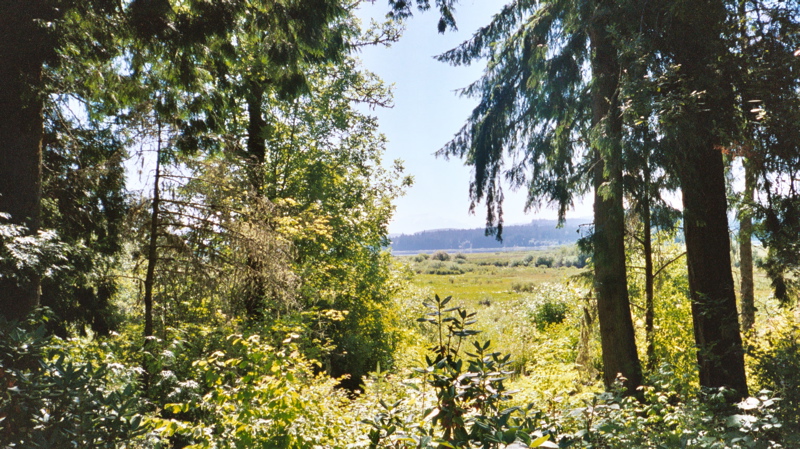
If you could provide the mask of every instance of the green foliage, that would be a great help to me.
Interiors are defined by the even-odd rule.
[[[542,331],[549,325],[562,323],[566,317],[568,309],[568,305],[564,302],[560,302],[545,300],[537,306],[533,314],[533,320],[539,330]]]
[[[797,419],[800,414],[800,326],[796,323],[789,324],[773,330],[763,338],[763,344],[751,351],[755,364],[754,369],[762,387],[771,390],[780,399],[777,403],[775,414],[783,424],[783,432],[787,434],[787,443],[800,444],[800,423]]]
[[[783,448],[778,432],[782,425],[774,413],[776,402],[766,391],[755,397],[750,397],[732,408],[726,401],[724,391],[718,391],[706,396],[704,400],[682,398],[675,394],[669,380],[669,372],[663,380],[643,388],[644,401],[622,396],[622,384],[618,383],[615,390],[597,395],[580,407],[564,411],[556,423],[564,430],[564,437],[559,441],[560,447],[591,448],[616,448],[623,447],[648,448],[675,448],[679,447],[712,449]]]
[[[521,443],[529,447],[539,447],[549,439],[551,435],[537,436],[533,433],[543,417],[539,414],[529,414],[532,407],[504,406],[512,397],[503,384],[512,372],[506,370],[511,356],[489,351],[490,342],[467,341],[480,332],[472,329],[475,313],[469,313],[459,307],[446,308],[452,297],[442,299],[436,294],[433,300],[424,302],[429,312],[417,321],[431,324],[437,340],[425,357],[426,367],[415,369],[435,394],[435,406],[424,411],[425,421],[430,421],[430,425],[408,424],[395,415],[402,401],[390,405],[383,403],[384,411],[366,422],[373,427],[369,434],[371,448],[386,447],[399,448],[403,447],[492,448],[505,447],[513,443]]]
[[[526,209],[546,204],[555,206],[561,220],[576,196],[584,192],[587,186],[585,176],[592,172],[582,168],[586,154],[584,147],[590,122],[587,79],[581,68],[589,64],[588,25],[592,22],[584,3],[519,1],[507,4],[468,40],[457,47],[439,56],[439,60],[455,65],[468,65],[478,61],[488,61],[481,78],[463,90],[462,95],[479,98],[479,102],[455,137],[440,150],[439,155],[464,159],[465,163],[474,167],[474,178],[470,184],[470,198],[474,205],[484,200],[486,204],[486,221],[488,233],[502,234],[502,212],[503,196],[501,178],[506,178],[512,186],[527,189]],[[513,162],[507,168],[503,158]]]
[[[61,114],[48,113],[46,117],[46,132],[43,162],[43,228],[54,230],[65,245],[63,253],[68,263],[42,281],[42,305],[50,308],[58,318],[49,323],[63,335],[69,325],[81,329],[88,324],[96,332],[107,333],[116,327],[116,314],[110,301],[117,289],[117,282],[112,272],[117,267],[123,241],[123,223],[127,210],[123,161],[127,156],[121,134],[115,132],[108,124],[91,122],[81,124],[68,120]],[[55,109],[64,106],[57,102],[50,108]]]
[[[64,267],[66,260],[63,254],[64,245],[57,237],[56,233],[52,231],[41,231],[35,236],[28,235],[27,230],[24,226],[12,224],[7,222],[10,217],[4,213],[0,212],[0,277],[12,280],[19,284],[26,282],[34,277],[52,275],[54,271]]]
[[[658,232],[653,235],[654,291],[654,360],[647,361],[647,366],[657,368],[662,364],[669,365],[677,378],[671,383],[682,395],[695,387],[696,383],[695,377],[696,353],[694,336],[691,328],[685,324],[692,322],[691,304],[688,298],[688,283],[683,246],[675,242],[676,230]],[[639,325],[637,338],[645,341],[644,329],[645,311],[645,282],[643,269],[628,270],[628,286],[634,318]],[[635,267],[645,267],[642,252],[628,251],[628,265]]]
[[[98,361],[91,359],[92,346],[78,341],[63,341],[47,336],[40,316],[20,324],[0,322],[0,441],[3,447],[33,448],[38,447],[81,447],[114,448],[147,432],[136,387],[130,372],[117,365],[105,363],[101,353]],[[81,353],[77,358],[72,352]]]
[[[328,445],[340,430],[335,423],[335,413],[329,418],[326,413],[344,405],[346,401],[343,391],[334,391],[335,379],[314,375],[315,364],[301,355],[294,341],[299,335],[290,332],[276,347],[254,332],[240,334],[217,335],[205,349],[200,357],[192,357],[191,364],[181,372],[163,371],[161,376],[172,385],[172,391],[163,399],[170,402],[160,404],[164,417],[155,421],[162,435],[196,448],[224,448],[257,447],[303,448],[315,444]]]

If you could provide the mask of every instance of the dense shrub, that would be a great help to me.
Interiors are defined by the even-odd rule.
[[[418,263],[423,262],[429,259],[430,256],[429,255],[425,253],[421,253],[414,257],[413,260]]]
[[[567,304],[563,302],[550,300],[548,299],[537,306],[533,314],[533,319],[538,329],[541,331],[549,325],[562,323],[567,316],[568,308]]]
[[[542,255],[544,256],[539,256],[536,260],[535,266],[538,267],[544,267],[551,268],[553,265],[554,259],[552,256],[546,255]]]
[[[513,282],[511,286],[512,291],[519,293],[528,292],[533,292],[535,289],[537,284],[532,282]]]
[[[781,399],[777,404],[776,414],[780,419],[785,427],[784,432],[794,445],[800,445],[800,390],[800,325],[793,323],[784,328],[774,331],[766,339],[767,346],[753,351],[755,358],[755,371],[763,387],[772,391]]]
[[[6,322],[0,323],[0,447],[40,448],[66,448],[70,447],[115,448],[147,432],[130,372],[119,373],[121,366],[112,367],[102,361],[103,355],[94,353],[87,347],[82,347],[77,351],[83,355],[77,359],[70,354],[71,341],[64,341],[46,335],[42,318],[38,317],[20,325]],[[100,360],[85,360],[96,354]]]
[[[733,409],[726,403],[724,391],[713,391],[699,399],[696,394],[687,399],[677,396],[668,380],[643,388],[644,401],[640,402],[633,398],[620,396],[621,388],[597,395],[583,407],[567,410],[557,418],[556,425],[563,430],[558,447],[587,448],[626,448],[649,449],[672,448],[721,449],[775,448],[792,447],[782,445],[776,430],[780,428],[780,424],[773,414],[776,402],[767,393],[748,398]]]
[[[430,257],[434,260],[441,261],[446,262],[444,261],[449,261],[451,257],[450,256],[447,252],[443,251],[437,251]]]

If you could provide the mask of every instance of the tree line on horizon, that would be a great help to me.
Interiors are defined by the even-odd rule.
[[[574,220],[566,220],[559,228],[557,220],[534,220],[531,224],[506,226],[501,240],[491,235],[486,235],[485,228],[465,229],[444,229],[428,230],[410,234],[389,235],[392,251],[451,250],[469,251],[471,249],[519,247],[536,247],[555,246],[576,243],[580,237],[580,226],[586,224],[586,220],[578,219]]]

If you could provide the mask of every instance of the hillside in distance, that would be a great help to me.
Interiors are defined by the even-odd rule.
[[[428,230],[408,235],[404,234],[390,236],[392,251],[396,253],[401,252],[417,252],[440,250],[468,251],[473,250],[505,250],[517,248],[530,248],[565,245],[575,243],[581,236],[590,232],[591,219],[587,218],[567,219],[562,227],[558,227],[558,222],[554,220],[534,220],[528,224],[503,226],[503,240],[499,241],[493,236],[486,236],[484,228],[464,229],[450,229]]]

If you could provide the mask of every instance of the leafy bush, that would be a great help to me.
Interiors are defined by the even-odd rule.
[[[699,400],[696,394],[687,400],[683,400],[675,394],[673,386],[668,381],[643,388],[644,401],[640,402],[633,398],[621,396],[622,384],[610,392],[601,393],[586,402],[584,406],[565,411],[557,420],[557,425],[563,429],[563,435],[559,443],[560,447],[587,448],[620,448],[624,447],[648,449],[668,448],[729,449],[762,448],[780,448],[786,446],[781,445],[776,430],[780,428],[780,423],[773,414],[776,401],[765,393],[744,400],[733,409],[727,404],[724,390],[714,391]]]
[[[556,301],[546,300],[537,306],[533,314],[533,319],[539,330],[541,331],[549,325],[562,323],[565,319],[569,309],[566,303]]]
[[[530,316],[540,332],[549,325],[560,324],[565,320],[570,309],[570,301],[574,300],[573,294],[562,286],[555,284],[545,284],[536,285],[530,284],[516,286],[516,288],[532,293],[529,303]]]
[[[453,257],[457,260],[462,260],[466,261],[467,260],[467,256],[462,253],[458,253]]]
[[[429,255],[425,253],[421,253],[414,257],[413,260],[418,263],[423,262],[429,259],[430,256]]]
[[[6,322],[0,323],[0,447],[45,447],[60,448],[75,447],[114,448],[147,432],[132,378],[124,379],[116,376],[114,368],[105,363],[75,360],[69,352],[69,343],[47,336],[40,316],[20,325]],[[81,353],[87,348],[80,348]]]
[[[442,261],[444,262],[449,261],[451,257],[450,256],[447,252],[443,251],[437,251],[431,256],[432,260]]]
[[[533,430],[543,424],[544,414],[531,412],[531,407],[504,406],[512,397],[503,384],[510,372],[505,370],[509,363],[509,356],[489,351],[490,343],[471,341],[471,349],[462,349],[462,345],[467,346],[467,340],[479,332],[470,328],[475,322],[474,315],[458,307],[445,309],[452,297],[441,299],[437,294],[434,299],[425,303],[430,311],[418,320],[432,325],[438,338],[425,357],[426,365],[415,370],[435,394],[435,404],[423,412],[421,421],[403,419],[403,400],[390,404],[382,402],[383,410],[371,419],[364,421],[372,427],[369,432],[370,448],[388,447],[395,448],[500,448],[516,443],[522,447],[558,447],[548,443],[551,435],[537,435]]]
[[[539,256],[536,260],[535,266],[538,267],[544,267],[551,268],[553,265],[554,260],[553,256],[547,255],[542,255],[544,256]]]
[[[194,448],[234,448],[247,447],[304,448],[319,444],[325,447],[341,447],[353,438],[353,429],[342,430],[346,425],[337,412],[347,402],[344,390],[334,388],[338,380],[314,372],[319,372],[319,365],[303,357],[295,342],[303,336],[291,332],[277,345],[262,337],[259,332],[248,331],[243,333],[233,333],[223,336],[216,333],[211,334],[202,356],[188,358],[191,362],[189,366],[181,365],[183,372],[162,371],[161,376],[173,388],[160,398],[165,402],[157,405],[164,410],[160,419],[154,420],[161,432],[162,438],[190,445]],[[198,347],[202,342],[184,341],[183,345],[172,345],[174,349]],[[179,352],[175,360],[185,359]]]
[[[527,292],[529,293],[535,291],[537,284],[533,282],[514,282],[511,286],[512,291],[519,293]]]
[[[777,404],[776,414],[785,427],[784,431],[793,444],[800,444],[800,398],[800,325],[793,323],[784,328],[773,331],[767,338],[765,347],[754,350],[755,362],[755,371],[763,387],[772,391],[781,399]]]

